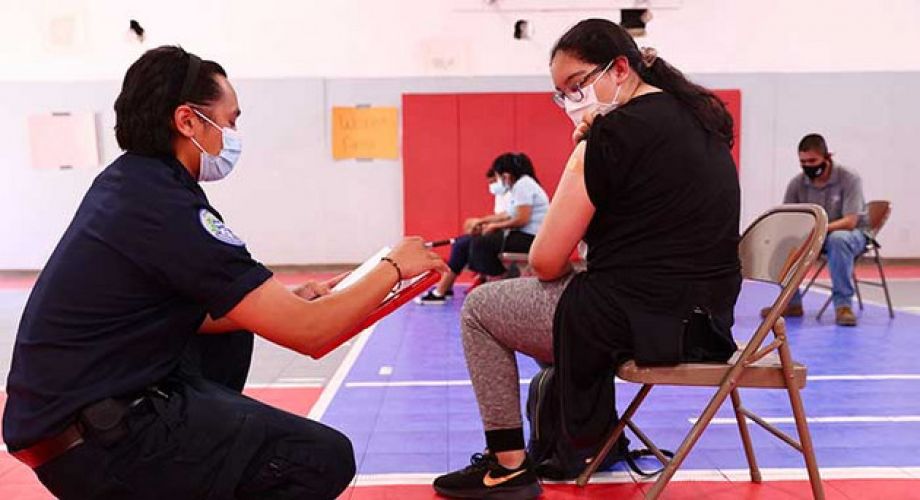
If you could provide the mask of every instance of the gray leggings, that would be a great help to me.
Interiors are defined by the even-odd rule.
[[[518,351],[546,363],[553,362],[553,319],[558,301],[572,275],[556,281],[543,283],[536,278],[511,279],[489,283],[476,288],[466,297],[461,314],[462,339],[468,368],[479,406],[485,431],[522,428],[519,374],[514,352]]]

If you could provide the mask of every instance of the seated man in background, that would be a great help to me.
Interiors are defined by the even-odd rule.
[[[828,261],[832,284],[832,299],[834,304],[836,324],[843,326],[857,326],[857,319],[851,307],[854,293],[854,284],[852,279],[855,257],[862,253],[866,245],[866,237],[862,230],[868,228],[861,179],[856,173],[834,162],[823,137],[818,134],[808,134],[799,142],[798,153],[802,172],[790,181],[784,197],[783,203],[810,203],[822,206],[827,212],[829,221],[828,232],[823,251]],[[796,293],[783,315],[789,317],[799,317],[803,315],[802,298],[801,293]],[[768,308],[761,311],[762,315],[766,315]]]

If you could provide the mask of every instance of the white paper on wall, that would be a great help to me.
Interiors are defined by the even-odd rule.
[[[33,168],[74,168],[99,167],[100,161],[95,112],[81,112],[79,113],[52,113],[31,115],[28,119],[29,138],[32,164]]]

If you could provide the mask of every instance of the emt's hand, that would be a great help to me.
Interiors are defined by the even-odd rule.
[[[425,247],[423,238],[417,237],[408,237],[394,247],[388,257],[395,261],[399,268],[403,279],[412,278],[430,270],[435,270],[442,273],[446,273],[449,269],[439,255]]]

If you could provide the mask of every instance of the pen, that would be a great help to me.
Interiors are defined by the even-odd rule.
[[[425,245],[426,248],[431,248],[454,244],[455,238],[450,238],[448,239],[426,242]]]

